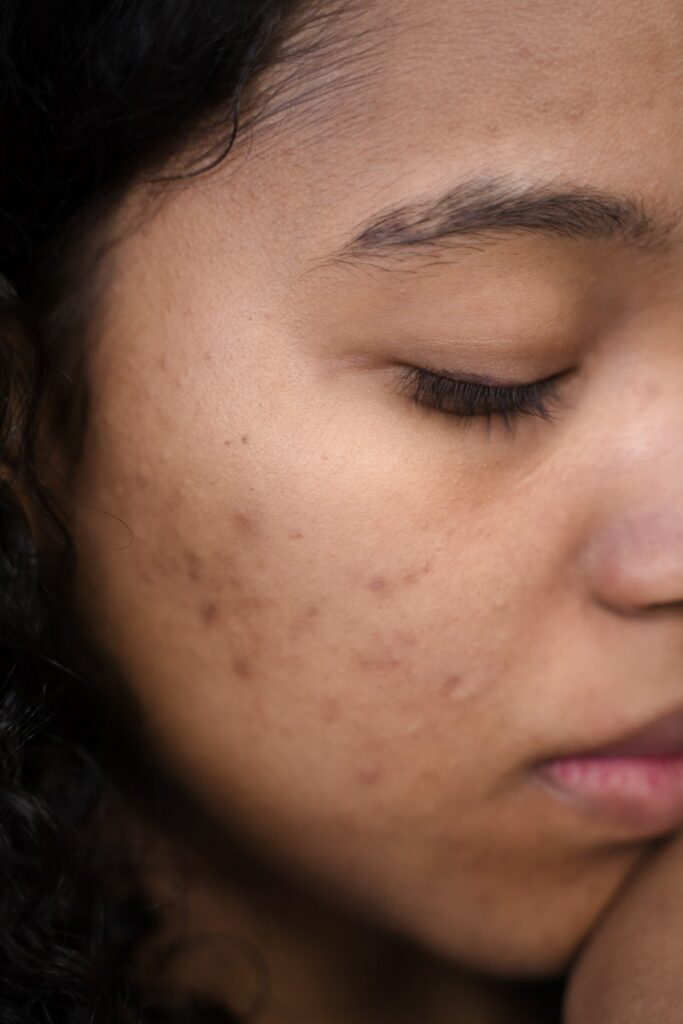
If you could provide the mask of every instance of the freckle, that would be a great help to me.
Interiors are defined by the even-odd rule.
[[[412,569],[407,572],[401,577],[403,582],[407,584],[411,584],[416,583],[420,576],[424,576],[429,574],[431,570],[431,562],[427,561],[418,567]]]
[[[387,592],[389,587],[388,582],[385,577],[379,576],[375,576],[368,582],[368,589],[374,592],[379,593]]]
[[[457,673],[446,678],[441,687],[442,694],[446,697],[453,697],[462,686],[463,682],[462,676]]]
[[[298,637],[303,633],[311,631],[313,627],[313,620],[319,616],[319,608],[315,605],[309,605],[304,611],[293,620],[290,631],[290,634],[293,639]]]
[[[248,679],[252,678],[252,671],[250,663],[244,658],[238,657],[234,657],[232,660],[232,666],[234,671],[237,676],[243,679]]]
[[[131,481],[135,487],[142,491],[147,490],[150,482],[148,478],[141,474],[132,475],[132,479]]]
[[[185,560],[188,576],[192,582],[198,582],[201,577],[201,562],[197,555],[191,551],[185,551]]]
[[[360,784],[364,786],[371,786],[377,783],[380,777],[380,773],[378,767],[375,765],[369,765],[361,768],[357,771],[357,778]]]
[[[255,532],[256,526],[255,521],[244,513],[237,511],[232,514],[232,518],[235,525],[240,531],[247,533],[251,533]]]
[[[232,443],[231,439],[227,439],[223,442],[226,447],[230,447]]]
[[[216,602],[207,602],[200,607],[200,615],[202,620],[206,625],[210,625],[216,622],[219,613],[219,609]]]
[[[249,439],[249,435],[245,434],[241,436],[241,443],[245,445],[248,444]]]

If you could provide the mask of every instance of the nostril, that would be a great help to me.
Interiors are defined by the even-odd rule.
[[[622,516],[605,525],[592,537],[587,549],[584,565],[592,591],[599,602],[621,613],[632,613],[664,608],[671,610],[683,610],[683,519],[668,513],[644,511],[640,515]]]

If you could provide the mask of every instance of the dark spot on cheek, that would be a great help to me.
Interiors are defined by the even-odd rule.
[[[356,777],[361,786],[368,787],[375,785],[380,780],[380,769],[375,765],[365,765],[357,770]]]
[[[315,620],[320,616],[320,609],[316,604],[310,604],[303,611],[292,620],[290,631],[291,638],[294,639],[303,634],[312,631]]]
[[[233,444],[232,443],[231,439],[226,439],[224,442],[224,446],[229,447]]]
[[[193,582],[199,582],[202,576],[202,566],[201,561],[197,555],[191,551],[186,551],[184,557],[188,577]]]
[[[142,563],[137,570],[140,580],[147,586],[154,584],[156,577],[146,564]]]
[[[235,674],[242,679],[251,679],[253,674],[251,666],[248,660],[242,657],[237,656],[232,659],[232,667]]]
[[[202,620],[207,626],[215,623],[219,616],[219,609],[218,605],[214,600],[201,605],[200,610],[200,616]]]
[[[368,589],[372,592],[380,594],[387,594],[390,590],[389,584],[386,578],[382,576],[373,576],[368,583]]]
[[[441,686],[441,691],[443,696],[449,698],[457,694],[463,687],[463,677],[459,674],[451,674],[443,682]]]
[[[227,567],[222,580],[225,586],[235,594],[241,593],[244,589],[244,584],[241,578],[237,574],[232,567]]]
[[[331,697],[323,700],[321,707],[321,712],[320,716],[322,721],[328,723],[336,722],[340,716],[340,708],[339,701],[336,699]]]
[[[403,659],[389,655],[383,657],[375,655],[361,655],[356,658],[356,663],[359,668],[374,671],[387,671],[394,672],[403,668],[404,664]]]
[[[431,572],[432,566],[430,561],[427,561],[399,575],[392,581],[385,576],[380,574],[375,575],[368,580],[366,586],[369,591],[375,593],[379,596],[389,596],[402,586],[412,585],[418,582],[421,578],[426,576]]]
[[[241,436],[241,443],[245,445],[247,445],[249,441],[249,435],[245,434]]]
[[[414,584],[422,577],[430,574],[432,566],[431,567],[431,562],[427,561],[421,565],[410,570],[401,577],[402,582],[406,584]]]
[[[128,476],[129,487],[133,490],[145,491],[149,489],[150,482],[150,478],[144,474],[136,471],[131,471]],[[118,519],[111,514],[113,519]]]
[[[304,535],[300,530],[289,531],[288,538],[291,540],[302,540]]]
[[[237,511],[232,514],[233,522],[238,530],[244,533],[256,533],[256,524],[255,520],[244,513]]]

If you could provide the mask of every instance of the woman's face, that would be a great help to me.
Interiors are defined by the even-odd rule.
[[[648,837],[560,800],[538,782],[538,761],[606,742],[683,704],[683,258],[677,218],[683,206],[683,10],[678,0],[395,1],[327,25],[329,49],[293,88],[310,94],[266,125],[218,171],[169,191],[159,209],[113,250],[106,309],[86,355],[91,415],[74,491],[81,610],[101,649],[113,657],[141,704],[158,752],[208,813],[339,898],[449,957],[500,971],[549,971],[561,967],[646,848]],[[543,416],[463,418],[469,403],[433,409],[413,403],[407,382],[410,367],[521,385],[560,374]]]

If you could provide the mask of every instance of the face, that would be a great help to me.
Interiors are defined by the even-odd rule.
[[[495,971],[550,971],[562,967],[650,840],[558,800],[538,783],[538,762],[615,738],[680,705],[683,695],[683,402],[683,259],[675,217],[682,206],[683,13],[677,0],[471,2],[397,2],[389,20],[380,2],[324,31],[339,37],[339,61],[308,99],[258,130],[250,147],[237,148],[221,169],[174,191],[110,252],[106,301],[85,353],[91,413],[73,489],[80,615],[140,702],[154,747],[206,812],[345,902],[450,958]],[[483,391],[477,384],[524,385],[552,378],[532,390]],[[140,204],[135,193],[118,213],[121,224]]]

